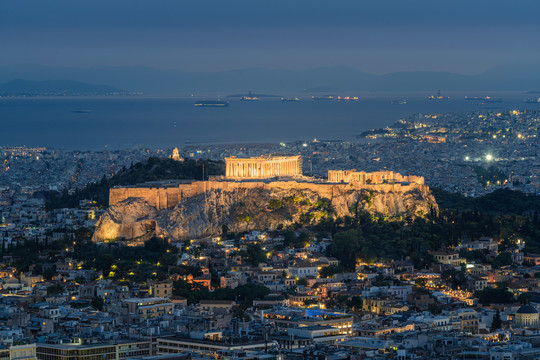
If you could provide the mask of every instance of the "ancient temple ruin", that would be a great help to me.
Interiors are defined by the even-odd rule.
[[[226,166],[226,178],[239,179],[260,179],[278,177],[287,177],[302,176],[302,163],[301,156],[297,155],[298,156],[264,156],[245,158],[229,157],[225,158]]]

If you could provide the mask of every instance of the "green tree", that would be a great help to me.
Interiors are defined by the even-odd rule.
[[[47,287],[47,295],[52,296],[54,296],[63,293],[64,289],[64,287],[63,286],[58,284],[59,285],[52,285]]]
[[[361,310],[363,305],[363,301],[361,296],[353,296],[348,300],[346,302],[347,307],[348,307],[353,310]]]
[[[348,271],[354,271],[356,264],[356,254],[360,250],[359,235],[359,231],[352,229],[342,232],[338,233],[334,236],[334,240],[329,249],[330,254],[340,260],[344,268]]]
[[[497,310],[495,316],[494,314],[493,320],[491,326],[491,332],[493,332],[501,328],[502,324],[502,320],[501,319],[499,310]]]
[[[95,309],[102,312],[104,304],[104,299],[96,296],[96,297],[93,298],[91,302],[91,306]]]
[[[478,297],[483,306],[487,306],[493,303],[500,304],[505,304],[514,303],[515,299],[513,294],[505,287],[501,287],[495,288],[488,287],[484,289],[475,293],[475,296]]]
[[[436,315],[440,314],[442,310],[441,309],[437,304],[433,303],[428,305],[428,310],[431,314]]]
[[[503,252],[496,256],[492,263],[492,267],[496,269],[507,265],[511,265],[513,263],[511,254],[507,252]]]
[[[254,266],[256,266],[260,263],[266,261],[266,255],[262,247],[259,243],[255,243],[257,244],[248,244],[247,247],[246,251],[241,253],[241,254],[246,262]]]

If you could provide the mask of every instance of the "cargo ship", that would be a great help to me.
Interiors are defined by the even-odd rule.
[[[294,98],[281,98],[281,101],[290,102],[296,101],[300,101],[300,99],[296,97]]]
[[[229,102],[220,100],[204,100],[194,103],[194,106],[199,107],[225,107],[229,106]]]
[[[337,99],[339,101],[358,101],[359,99],[359,97],[355,96],[343,96],[345,97],[338,96]]]
[[[502,99],[498,98],[491,98],[490,96],[480,97],[471,97],[465,96],[464,100],[473,101],[493,102],[498,103],[502,102]]]

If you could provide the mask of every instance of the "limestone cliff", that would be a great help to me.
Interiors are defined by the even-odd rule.
[[[145,200],[137,198],[130,198],[115,206],[111,206],[101,217],[96,224],[96,229],[92,239],[101,240],[109,240],[121,238],[128,239],[139,239],[143,241],[155,234],[156,230],[156,223],[155,219],[158,215],[158,211],[152,206],[148,204]]]
[[[142,198],[129,198],[110,207],[98,222],[93,241],[102,241],[123,238],[129,240],[142,240],[155,235],[162,235],[177,240],[220,235],[224,224],[232,232],[260,229],[274,229],[281,224],[285,226],[295,223],[312,224],[327,216],[354,216],[355,209],[359,208],[391,218],[407,215],[414,216],[422,216],[429,213],[431,207],[438,209],[434,197],[426,186],[416,186],[404,191],[357,189],[350,187],[343,187],[333,193],[330,199],[324,197],[318,192],[308,188],[255,188],[211,189],[195,196],[181,199],[177,205],[170,209],[158,210]]]

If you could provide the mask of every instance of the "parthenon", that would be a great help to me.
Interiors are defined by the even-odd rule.
[[[226,178],[245,179],[257,179],[277,177],[288,176],[302,176],[302,165],[301,156],[297,155],[298,156],[265,156],[246,158],[229,157],[225,158],[226,164]]]

